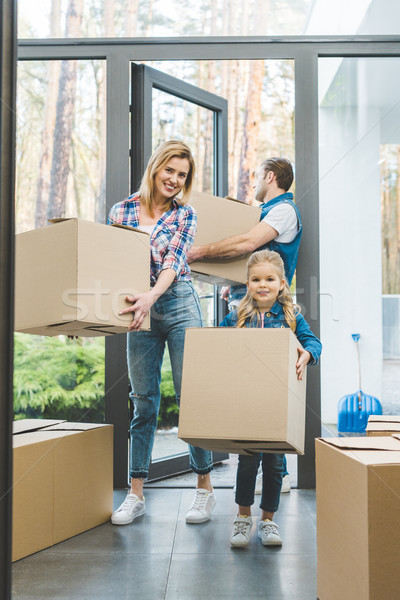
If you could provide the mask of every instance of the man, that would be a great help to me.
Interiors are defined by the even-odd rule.
[[[285,273],[290,286],[293,277],[297,262],[302,230],[302,226],[299,212],[293,201],[293,194],[288,192],[293,182],[293,170],[290,161],[285,158],[269,158],[263,162],[256,172],[256,180],[254,186],[256,200],[261,203],[261,209],[260,222],[244,234],[233,236],[217,242],[200,246],[193,246],[189,252],[188,257],[189,263],[199,260],[223,259],[234,258],[250,252],[263,249],[268,249],[278,252],[282,258],[285,266]],[[234,310],[246,293],[246,285],[231,286],[229,297],[229,309]],[[290,492],[290,482],[285,459],[282,491]],[[261,482],[258,476],[256,493],[259,492]]]
[[[267,248],[280,253],[285,265],[285,273],[290,285],[295,271],[302,232],[302,227],[299,212],[293,201],[293,194],[288,191],[293,183],[293,170],[290,161],[284,158],[271,158],[264,161],[256,172],[256,180],[254,186],[256,200],[261,203],[261,211],[260,222],[246,233],[230,237],[217,242],[200,246],[193,246],[189,252],[188,259],[189,263],[199,260],[226,259],[240,256],[249,252]],[[231,293],[231,298],[233,293],[237,302],[245,295],[245,286],[235,286]]]

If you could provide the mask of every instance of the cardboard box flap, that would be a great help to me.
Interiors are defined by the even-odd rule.
[[[54,224],[61,222],[72,220],[76,220],[77,222],[78,218],[76,217],[58,217],[60,218],[56,218],[48,219],[48,222]]]
[[[394,432],[399,431],[400,433],[400,422],[391,422],[385,421],[387,422],[374,422],[368,423],[368,424],[366,428],[366,432],[389,432],[387,431]]]
[[[64,421],[62,422],[56,423],[52,426],[47,428],[46,431],[86,431],[100,428],[110,426],[106,424],[88,423],[72,422],[68,422]]]
[[[370,415],[368,420],[368,424],[383,423],[387,424],[388,423],[396,423],[400,424],[400,415]]]
[[[197,199],[201,201],[203,198],[205,202],[207,200],[212,196],[212,195],[208,193],[199,191],[193,190],[191,194],[191,198]],[[223,199],[227,200],[241,204],[249,204],[238,199],[234,198],[230,196],[224,196]],[[216,197],[218,196],[213,196]]]
[[[13,435],[37,431],[42,429],[46,429],[66,422],[64,420],[42,419],[21,419],[13,422]]]
[[[328,438],[319,438],[325,443],[334,446],[339,449],[346,450],[350,450],[387,451],[400,451],[400,436],[398,440],[393,436],[388,436],[384,437],[350,437]]]
[[[150,235],[149,233],[138,228],[121,224],[116,223],[112,223],[111,226],[114,227],[125,229],[137,232],[143,234],[147,236],[151,236]]]

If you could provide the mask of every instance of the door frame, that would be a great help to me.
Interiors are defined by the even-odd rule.
[[[154,88],[177,98],[184,100],[213,112],[213,138],[214,174],[213,191],[215,195],[226,196],[228,189],[228,105],[227,100],[193,85],[144,64],[137,64],[132,61],[131,66],[131,147],[130,151],[131,163],[130,193],[135,192],[139,187],[147,163],[152,153],[152,93]],[[149,481],[178,474],[190,470],[189,455],[188,452],[150,462],[148,478]],[[227,453],[213,452],[213,460],[214,464],[230,457]],[[115,342],[126,348],[126,336],[119,335]],[[218,296],[215,289],[214,294],[214,302],[216,303]]]
[[[320,290],[319,267],[319,210],[318,167],[318,58],[323,57],[400,57],[400,36],[321,36],[165,38],[109,39],[53,39],[19,40],[19,60],[103,59],[107,60],[107,174],[106,191],[107,209],[129,193],[129,87],[130,65],[131,61],[174,60],[231,60],[282,59],[295,60],[295,133],[296,201],[301,203],[302,218],[305,232],[297,269],[297,286],[305,290],[300,299],[306,308],[313,306],[310,324],[317,337],[320,332],[320,318],[319,295],[315,300],[315,292]],[[308,373],[307,389],[306,454],[298,460],[298,488],[315,488],[315,454],[314,441],[321,433],[320,386],[320,372],[317,366]],[[118,364],[126,358],[113,350],[116,337],[109,337],[106,344],[106,419],[111,423],[116,414],[127,413],[126,390],[119,373]],[[115,487],[124,487],[127,473],[127,451],[116,443],[115,450]],[[126,428],[115,427],[114,433],[116,441],[126,434]]]

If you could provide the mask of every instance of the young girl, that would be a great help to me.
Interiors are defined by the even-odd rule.
[[[237,309],[225,317],[220,326],[235,327],[259,327],[264,328],[275,327],[290,327],[296,335],[303,348],[298,349],[298,360],[296,366],[297,377],[301,381],[307,364],[312,365],[317,364],[322,348],[321,343],[314,335],[299,311],[299,307],[294,304],[284,273],[284,264],[279,254],[269,250],[262,250],[252,254],[247,264],[247,292]],[[260,460],[262,461],[263,482],[260,507],[262,511],[261,519],[258,528],[258,536],[264,545],[281,546],[282,542],[277,524],[273,520],[274,513],[278,510],[282,480],[284,454],[267,454],[239,455],[235,500],[238,505],[238,513],[234,523],[230,542],[233,547],[245,547],[249,542],[252,525],[251,506],[254,502],[255,483]]]

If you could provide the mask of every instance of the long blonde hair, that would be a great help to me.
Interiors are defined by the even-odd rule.
[[[189,199],[195,172],[195,163],[190,149],[184,142],[177,140],[169,140],[160,145],[153,153],[149,160],[143,176],[139,190],[140,201],[145,204],[149,214],[153,216],[152,203],[154,192],[156,174],[174,157],[189,159],[189,169],[185,183],[182,192],[182,197],[178,200],[181,205],[186,204]],[[171,197],[162,208],[168,211],[173,201]]]
[[[295,305],[284,273],[284,264],[282,258],[277,252],[268,250],[262,250],[253,253],[250,257],[247,263],[247,278],[249,281],[250,275],[250,271],[253,266],[264,263],[269,263],[275,267],[278,277],[284,281],[284,286],[278,295],[277,300],[282,306],[286,321],[292,331],[296,331],[296,316],[300,311],[299,306]],[[253,298],[247,288],[247,293],[240,303],[237,310],[238,322],[236,327],[244,327],[247,320],[250,319],[259,318],[259,312]]]

